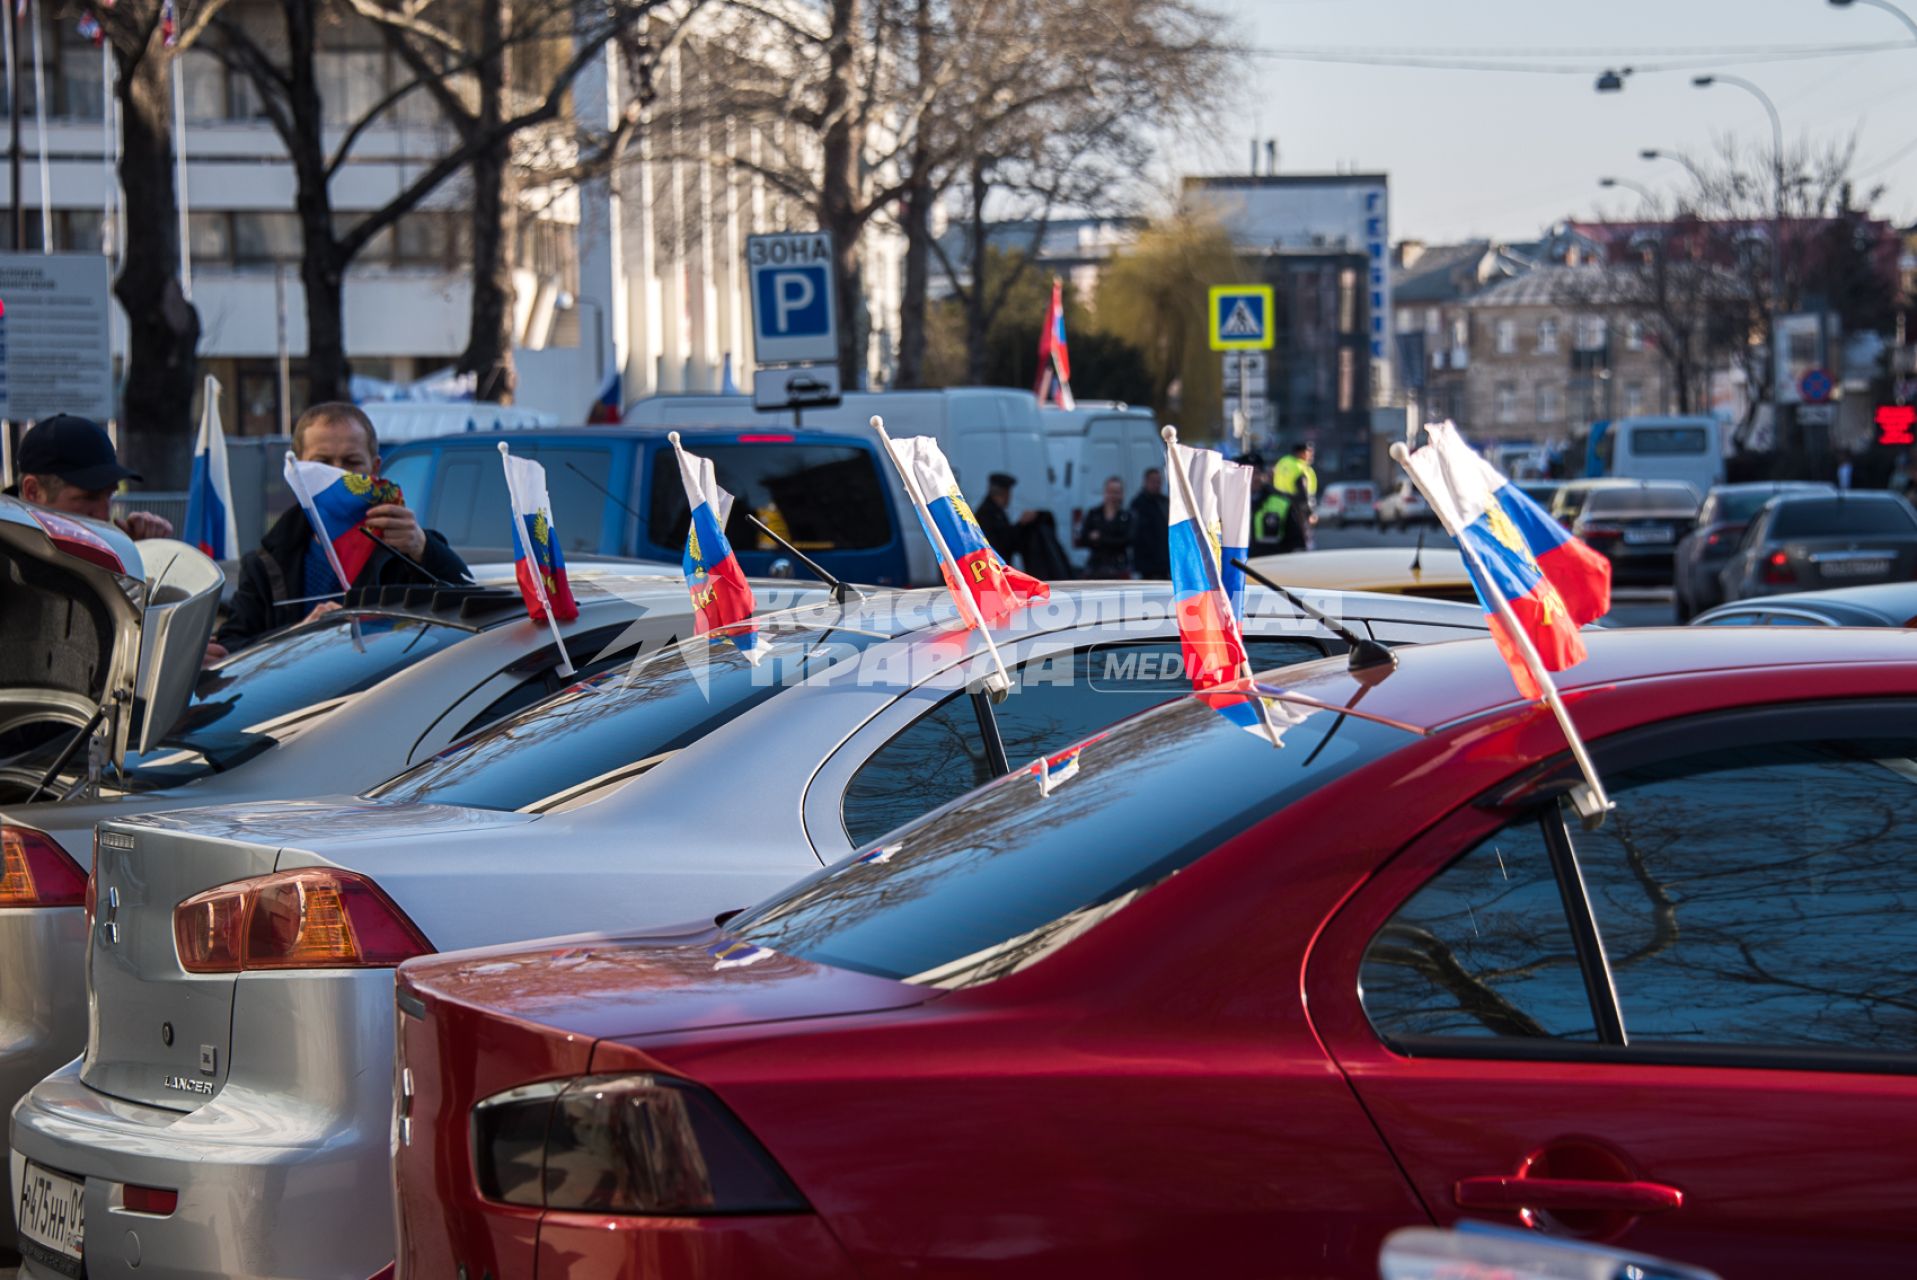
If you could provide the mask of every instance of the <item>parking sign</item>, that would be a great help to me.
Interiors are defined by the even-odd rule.
[[[838,358],[831,241],[825,233],[779,233],[747,237],[746,253],[754,322],[756,360],[760,365],[834,361]]]

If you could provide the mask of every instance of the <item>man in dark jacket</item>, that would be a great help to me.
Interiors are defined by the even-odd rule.
[[[1089,550],[1087,576],[1096,579],[1125,579],[1131,576],[1130,552],[1135,534],[1133,515],[1124,503],[1123,480],[1114,475],[1105,481],[1102,504],[1083,515],[1077,544]]]
[[[1009,506],[1017,479],[1008,473],[994,472],[988,478],[987,497],[975,506],[974,515],[987,541],[1009,565],[1015,556],[1025,551],[1031,525],[1037,513],[1031,509],[1023,512],[1016,524],[1009,516]]]
[[[296,505],[284,513],[263,536],[260,548],[244,556],[226,620],[208,651],[211,662],[273,630],[337,609],[343,589],[301,506]],[[400,504],[370,507],[361,527],[380,543],[349,586],[426,585],[436,582],[462,583],[470,578],[465,564],[439,533],[422,529],[413,512]],[[377,437],[372,421],[355,405],[326,402],[308,409],[293,426],[293,451],[300,460],[324,463],[358,475],[377,476],[379,464]]]
[[[1163,476],[1160,468],[1149,468],[1144,472],[1141,489],[1130,504],[1133,525],[1132,536],[1132,563],[1140,578],[1151,580],[1168,579],[1170,575],[1168,536],[1169,500],[1163,489]]]

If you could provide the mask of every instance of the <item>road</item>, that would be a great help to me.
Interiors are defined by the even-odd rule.
[[[1401,546],[1410,551],[1416,548],[1421,533],[1428,547],[1450,546],[1449,539],[1435,526],[1416,526],[1409,530],[1383,531],[1367,526],[1355,526],[1344,529],[1321,527],[1316,544],[1323,548]],[[1669,588],[1617,588],[1613,594],[1613,608],[1608,617],[1613,624],[1622,627],[1668,626],[1674,623],[1672,596]]]

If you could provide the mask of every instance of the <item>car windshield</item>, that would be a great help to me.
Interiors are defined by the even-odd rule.
[[[1601,489],[1592,493],[1583,509],[1583,515],[1590,516],[1647,513],[1695,513],[1699,505],[1699,499],[1693,490],[1683,485],[1657,485],[1640,488]]]
[[[1077,773],[1043,791],[1030,769],[1020,769],[883,838],[879,844],[800,882],[727,926],[741,938],[770,950],[864,973],[945,987],[972,985],[1011,973],[1041,958],[1251,824],[1322,785],[1415,739],[1405,730],[1288,703],[1277,704],[1288,720],[1281,752],[1193,696],[1130,720],[1082,745]]]
[[[1881,534],[1902,535],[1917,534],[1917,524],[1908,508],[1895,499],[1831,498],[1819,500],[1798,500],[1782,503],[1772,517],[1769,533],[1771,540],[1810,537]]]
[[[1720,490],[1715,495],[1715,520],[1734,523],[1745,523],[1752,519],[1767,502],[1784,490],[1768,487],[1754,489],[1742,489]]]
[[[417,619],[343,611],[269,637],[242,650],[219,667],[200,673],[193,696],[182,716],[153,749],[125,756],[125,786],[143,792],[180,784],[234,767],[274,744],[286,718],[309,707],[364,690],[426,656],[473,633],[468,629]],[[49,764],[61,744],[46,749]]]
[[[784,688],[859,652],[881,636],[823,625],[761,625],[757,627],[762,657],[756,663],[725,637],[707,637],[677,645],[603,672],[488,728],[372,790],[370,796],[402,803],[436,803],[502,811],[526,808],[691,743]]]

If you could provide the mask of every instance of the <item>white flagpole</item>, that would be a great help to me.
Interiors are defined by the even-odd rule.
[[[46,136],[46,96],[42,26],[43,6],[34,4],[31,9],[33,75],[35,91],[35,116],[42,237],[42,254],[49,254],[54,251],[51,214],[50,167]]]
[[[181,281],[183,295],[190,301],[192,295],[192,278],[188,176],[187,169],[185,106],[181,67],[182,57],[177,54],[169,59],[173,112],[173,133]]]
[[[869,420],[899,472],[943,563],[950,566],[957,588],[954,594],[964,602],[962,608],[977,628],[996,669],[986,677],[985,684],[988,694],[1009,694],[1012,682],[977,601],[960,577],[958,564],[931,515],[927,502],[910,468],[898,454],[884,426],[882,417],[875,415]]]
[[[530,532],[523,527],[523,516],[527,513],[510,464],[510,453],[508,443],[500,440],[498,447],[502,462],[516,538],[525,541],[528,558],[532,567],[531,577],[561,659],[558,674],[564,678],[576,673],[558,626],[553,607],[545,589],[543,571],[532,546]]]
[[[1208,589],[1215,596],[1225,618],[1232,619],[1234,625],[1238,625],[1222,583],[1222,572],[1212,549],[1209,529],[1200,524],[1200,510],[1190,486],[1189,474],[1173,448],[1178,444],[1176,427],[1165,425],[1160,433],[1167,446],[1167,469],[1173,473],[1191,522],[1197,524]],[[1259,715],[1261,724],[1274,748],[1282,748],[1282,743],[1262,699],[1253,688],[1251,700]],[[1253,676],[1248,659],[1239,664],[1236,674],[1250,689],[1253,685]]]
[[[1475,572],[1500,620],[1504,623],[1545,700],[1558,721],[1572,753],[1584,777],[1588,794],[1574,789],[1571,799],[1588,827],[1601,824],[1604,814],[1614,808],[1555,684],[1536,649],[1495,580],[1472,545],[1450,519],[1449,502],[1440,502],[1425,488],[1416,471],[1409,466],[1410,450],[1403,442],[1393,442],[1389,452],[1424,497]]]

